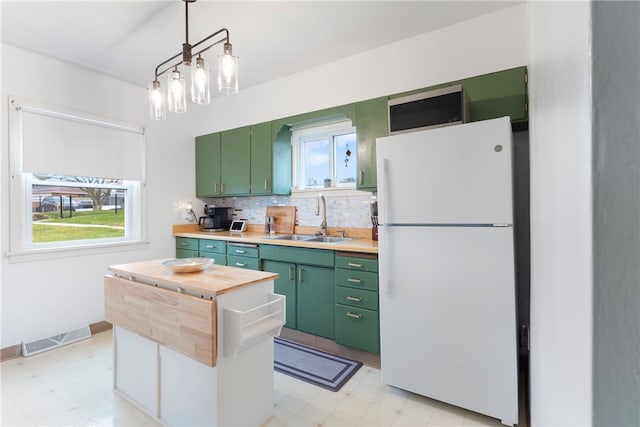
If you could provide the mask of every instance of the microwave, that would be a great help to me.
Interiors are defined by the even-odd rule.
[[[469,117],[469,104],[467,95],[462,85],[455,85],[430,91],[388,100],[388,112],[389,134],[391,135],[422,130],[430,128],[466,123]]]

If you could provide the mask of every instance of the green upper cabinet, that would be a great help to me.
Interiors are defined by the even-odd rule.
[[[272,158],[272,149],[273,147],[271,133],[271,122],[251,126],[250,161],[251,176],[250,189],[251,194],[260,195],[267,195],[271,193],[273,187]]]
[[[220,195],[220,183],[221,179],[220,174],[221,133],[215,133],[207,135],[196,137],[195,147],[196,161],[196,197],[212,197]]]
[[[245,195],[250,193],[250,126],[234,129],[221,132],[221,162],[220,166],[221,172],[221,195],[225,196],[236,195]]]
[[[377,185],[376,170],[376,138],[386,136],[388,136],[388,120],[387,105],[388,101],[387,96],[356,103],[356,129],[358,141],[357,158],[358,171],[357,180],[357,189],[374,191]]]

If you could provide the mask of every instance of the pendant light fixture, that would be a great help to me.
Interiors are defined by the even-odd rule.
[[[158,120],[166,119],[166,111],[167,105],[170,112],[183,113],[187,111],[186,102],[187,95],[185,81],[178,67],[183,65],[191,68],[191,101],[196,104],[210,104],[210,76],[209,67],[202,58],[202,54],[214,46],[223,43],[223,54],[218,56],[218,90],[225,94],[233,94],[238,92],[238,58],[232,55],[232,46],[229,40],[229,32],[225,27],[197,42],[192,46],[189,42],[188,15],[188,6],[197,0],[183,0],[185,4],[185,15],[186,39],[182,46],[182,51],[158,65],[155,70],[155,77],[149,88],[150,118]],[[162,90],[159,77],[168,72],[166,97]],[[199,46],[220,35],[221,38],[201,48]],[[195,65],[191,62],[195,56]]]

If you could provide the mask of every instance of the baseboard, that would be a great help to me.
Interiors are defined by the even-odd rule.
[[[0,362],[2,362],[22,356],[22,348],[21,343],[17,345],[8,347],[0,349]]]
[[[89,325],[90,329],[92,335],[112,329],[112,324],[106,321],[99,321],[101,322],[94,323]]]
[[[18,345],[11,346],[4,348],[0,349],[0,362],[2,362],[22,356],[22,344],[16,344]],[[106,321],[101,321],[89,325],[90,330],[92,335],[112,329],[112,324]]]

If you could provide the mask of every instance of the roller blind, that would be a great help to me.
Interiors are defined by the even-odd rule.
[[[22,171],[37,174],[55,174],[71,176],[84,176],[142,181],[144,173],[144,137],[142,128],[124,125],[96,119],[30,107],[22,106],[20,110],[22,141]]]

